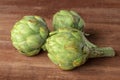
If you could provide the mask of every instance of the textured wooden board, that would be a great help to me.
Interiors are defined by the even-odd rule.
[[[67,0],[19,0],[0,0],[0,80],[120,80],[120,28],[120,0],[75,0],[73,1]],[[116,52],[116,56],[112,58],[106,58],[90,59],[87,63],[82,66],[75,69],[76,70],[68,71],[63,71],[61,70],[50,61],[47,56],[47,52],[42,52],[38,55],[34,57],[27,57],[20,54],[19,54],[17,50],[12,46],[10,38],[10,31],[15,22],[21,18],[25,15],[38,15],[44,17],[47,23],[48,23],[48,27],[52,30],[52,17],[55,12],[60,10],[61,9],[76,10],[85,20],[86,22],[85,32],[92,34],[88,37],[89,40],[97,45],[101,46],[110,46],[114,48]]]

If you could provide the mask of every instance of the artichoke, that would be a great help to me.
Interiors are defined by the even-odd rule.
[[[79,16],[77,12],[73,11],[64,10],[60,10],[60,11],[56,13],[53,17],[53,22],[54,30],[56,30],[60,28],[69,27],[75,28],[81,30],[82,32],[85,25],[84,20],[80,17],[82,16]]]
[[[87,39],[84,36],[83,32],[82,32],[79,30],[71,28],[59,28],[58,30],[50,33],[50,37],[47,40],[45,45],[48,52],[48,56],[53,63],[57,65],[63,70],[71,70],[85,63],[88,59],[88,58],[105,57],[111,57],[115,55],[113,48],[109,47],[106,47],[100,48],[91,43],[89,43]]]
[[[37,16],[24,16],[22,19],[17,22],[16,23],[11,31],[11,38],[13,46],[20,52],[25,55],[28,56],[33,56],[37,54],[38,54],[41,49],[42,46],[45,42],[48,36],[49,32],[48,28],[47,27],[46,22],[41,17]]]

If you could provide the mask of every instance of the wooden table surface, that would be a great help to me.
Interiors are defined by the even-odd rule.
[[[0,0],[0,80],[120,80],[120,0],[69,0]],[[42,17],[44,17],[48,24],[48,26],[52,31],[52,18],[53,14],[62,9],[74,10],[76,11],[83,17],[86,22],[85,31],[90,34],[91,34],[88,38],[90,41],[101,47],[106,46],[110,46],[114,48],[116,52],[116,56],[111,58],[103,58],[91,59],[84,64],[84,65],[77,68],[71,71],[63,71],[61,70],[49,60],[47,56],[47,52],[43,52],[43,51],[38,55],[34,57],[27,57],[22,55],[12,46],[10,38],[10,32],[15,22],[20,19],[25,15],[38,15]]]

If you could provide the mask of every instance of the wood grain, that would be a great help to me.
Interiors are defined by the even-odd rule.
[[[68,0],[0,0],[0,80],[120,80],[120,28],[120,0],[76,0],[72,1]],[[38,15],[44,17],[47,23],[50,30],[54,30],[52,28],[52,15],[61,9],[65,9],[78,11],[77,12],[85,19],[86,23],[85,30],[86,32],[91,34],[88,38],[90,41],[102,47],[103,46],[110,46],[114,48],[116,52],[116,56],[112,58],[104,58],[90,59],[86,64],[71,71],[63,71],[61,70],[50,61],[47,56],[47,52],[40,52],[40,54],[34,57],[27,57],[20,54],[19,54],[17,50],[12,46],[10,38],[10,32],[14,23],[25,15]]]

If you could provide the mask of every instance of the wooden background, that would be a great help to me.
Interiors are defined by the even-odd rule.
[[[0,80],[120,80],[120,0],[0,0]],[[47,52],[41,52],[38,56],[32,57],[27,57],[20,54],[19,54],[17,50],[12,46],[10,38],[10,31],[15,22],[20,19],[25,15],[38,15],[44,17],[48,24],[48,26],[52,31],[52,25],[51,23],[53,14],[62,9],[74,10],[76,11],[85,19],[86,23],[85,30],[86,32],[91,34],[92,35],[88,37],[89,40],[97,45],[101,46],[110,46],[114,48],[116,52],[116,56],[112,58],[104,58],[90,59],[87,63],[82,66],[75,69],[76,70],[68,71],[63,71],[61,70],[50,61],[47,56]]]

